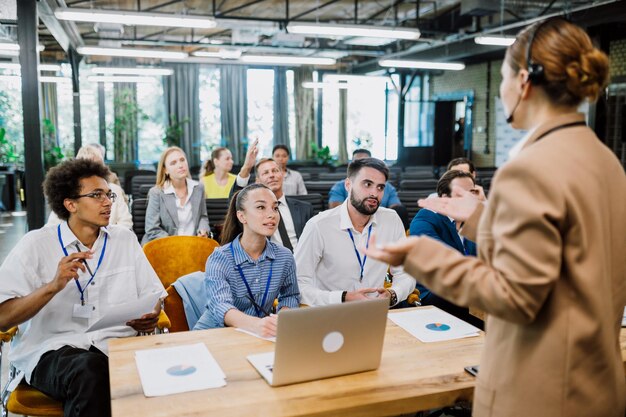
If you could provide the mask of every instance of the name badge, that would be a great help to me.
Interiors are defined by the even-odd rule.
[[[90,319],[95,309],[95,306],[90,304],[84,304],[86,305],[78,304],[74,304],[73,307],[73,317],[75,318]]]

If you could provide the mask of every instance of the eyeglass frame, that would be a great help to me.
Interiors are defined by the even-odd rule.
[[[77,199],[85,197],[88,197],[93,199],[101,203],[105,202],[105,197],[111,201],[112,203],[116,201],[117,195],[114,191],[110,191],[107,193],[101,190],[98,190],[88,193],[80,195],[76,195],[73,199]],[[104,197],[98,198],[100,197],[96,197],[96,194],[100,194]]]

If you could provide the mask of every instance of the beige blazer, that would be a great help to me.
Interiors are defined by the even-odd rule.
[[[626,398],[625,378],[619,343],[621,319],[626,301],[626,174],[613,153],[600,142],[591,129],[581,126],[558,130],[536,141],[540,135],[557,126],[585,119],[579,114],[558,117],[536,129],[518,156],[503,166],[495,175],[488,205],[473,215],[464,229],[470,239],[477,238],[479,258],[466,257],[436,241],[421,236],[405,262],[404,269],[438,294],[458,304],[478,308],[487,313],[486,336],[475,393],[473,413],[479,417],[624,417]],[[471,229],[479,217],[477,236],[472,236]]]

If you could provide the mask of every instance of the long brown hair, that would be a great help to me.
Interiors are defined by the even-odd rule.
[[[516,74],[522,69],[528,69],[528,55],[534,63],[541,64],[544,71],[543,80],[540,86],[544,90],[551,101],[556,105],[573,106],[580,104],[586,98],[595,101],[608,83],[608,59],[605,53],[594,47],[589,37],[583,29],[561,18],[556,18],[546,21],[538,22],[521,31],[512,45],[508,47],[505,58],[506,62]],[[533,35],[532,42],[532,50],[528,52],[528,45]]]
[[[165,164],[166,159],[169,154],[175,151],[181,152],[186,158],[186,153],[180,148],[175,146],[171,146],[164,150],[159,160],[157,171],[156,183],[157,187],[162,188],[165,182],[169,180],[169,175],[166,173]],[[190,178],[189,170],[187,176]]]
[[[218,147],[213,150],[210,156],[204,163],[201,168],[199,178],[202,178],[206,176],[210,175],[214,172],[215,168],[214,159],[219,159],[223,151],[229,150],[225,147]]]
[[[266,185],[255,183],[247,186],[233,195],[229,202],[229,206],[225,221],[221,235],[221,245],[224,245],[233,241],[237,236],[243,232],[243,226],[237,216],[237,211],[242,211],[244,210],[243,206],[248,197],[249,192],[254,190],[263,188],[271,191]]]

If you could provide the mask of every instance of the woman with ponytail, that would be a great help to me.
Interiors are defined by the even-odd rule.
[[[581,28],[563,19],[551,19],[533,25],[520,33],[507,51],[502,66],[501,98],[512,126],[529,132],[508,161],[495,175],[488,203],[482,203],[469,193],[461,191],[462,197],[420,200],[420,205],[465,223],[461,233],[478,244],[478,258],[468,257],[427,237],[410,238],[404,242],[376,247],[373,237],[366,255],[395,265],[403,264],[406,271],[439,295],[458,305],[473,307],[487,313],[485,343],[474,393],[473,416],[590,417],[625,417],[626,388],[620,342],[620,325],[626,302],[626,175],[617,158],[585,123],[585,116],[576,111],[583,100],[595,101],[608,83],[608,60]]]
[[[291,251],[268,240],[274,233],[280,220],[277,199],[270,189],[260,184],[251,184],[232,196],[222,234],[221,242],[222,246],[216,249],[207,260],[205,276],[205,286],[208,299],[205,312],[195,326],[194,330],[228,326],[240,328],[253,332],[263,337],[276,336],[277,316],[271,313],[274,300],[278,299],[277,311],[287,308],[299,308],[300,295],[297,283],[295,262]]]
[[[205,198],[228,198],[231,190],[236,180],[237,176],[231,173],[233,166],[233,162],[232,153],[226,147],[218,147],[212,151],[210,158],[206,160],[201,169],[199,176],[204,185],[205,193]]]

